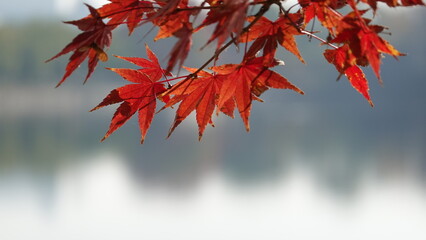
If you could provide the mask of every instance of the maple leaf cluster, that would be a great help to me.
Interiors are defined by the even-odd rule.
[[[135,57],[117,57],[137,65],[140,69],[129,69],[107,68],[132,83],[113,90],[91,111],[113,104],[120,103],[113,117],[108,131],[102,140],[107,138],[137,113],[142,143],[157,111],[157,100],[164,103],[160,110],[171,108],[178,104],[175,117],[169,132],[168,137],[180,123],[195,110],[200,140],[208,124],[213,125],[212,115],[222,113],[233,118],[235,110],[237,110],[248,132],[250,128],[249,119],[253,101],[262,101],[259,96],[270,88],[287,89],[303,94],[301,90],[280,74],[270,69],[282,64],[276,57],[277,51],[288,51],[305,63],[297,45],[296,38],[303,36],[320,41],[325,46],[324,59],[334,66],[340,75],[345,75],[351,84],[373,106],[369,91],[368,82],[361,67],[370,66],[381,83],[380,66],[383,53],[395,57],[404,55],[379,35],[387,28],[372,23],[380,2],[391,7],[399,7],[419,5],[424,6],[423,0],[306,0],[300,0],[293,6],[286,8],[281,0],[206,0],[190,4],[189,0],[108,0],[110,2],[98,8],[87,5],[90,14],[82,19],[65,22],[76,26],[83,32],[78,35],[61,51],[48,61],[72,52],[64,74],[57,86],[61,85],[88,57],[88,71],[85,81],[92,75],[99,61],[108,61],[107,51],[112,42],[112,31],[121,25],[126,25],[130,35],[139,27],[145,24],[150,24],[159,30],[154,40],[173,37],[178,39],[169,54],[169,59],[164,69],[150,48],[146,45],[147,59]],[[192,39],[199,31],[208,26],[214,26],[206,45],[216,42],[216,52],[200,66],[193,68],[182,66],[191,50]],[[244,55],[240,63],[217,64],[223,51],[234,46],[238,49],[240,44],[244,46]],[[279,8],[279,15],[274,19],[267,18],[266,14],[272,6]],[[186,69],[189,74],[176,77],[171,72],[175,69]],[[326,38],[321,38],[317,33],[325,33]],[[195,25],[195,19],[201,19],[200,24]],[[373,15],[369,19],[366,15]]]

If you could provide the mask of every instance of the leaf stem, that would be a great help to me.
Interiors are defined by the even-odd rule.
[[[155,82],[158,83],[166,83],[164,82],[170,83],[168,82],[176,80],[189,77],[191,75],[185,75],[183,76],[177,77],[169,79],[168,79],[161,81]]]
[[[327,45],[336,49],[338,48],[337,46],[317,36],[310,32],[303,30],[301,30],[301,34],[302,33],[309,36],[309,37],[314,38],[320,41],[325,44],[327,44]]]

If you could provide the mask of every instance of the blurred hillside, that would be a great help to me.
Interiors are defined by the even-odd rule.
[[[0,85],[11,84],[47,84],[46,80],[56,78],[62,74],[64,65],[59,62],[54,62],[50,64],[45,64],[44,60],[48,59],[49,54],[53,54],[56,49],[61,49],[64,42],[73,37],[74,33],[60,25],[52,23],[40,22],[35,21],[30,23],[15,25],[6,25],[0,26],[0,41],[3,47],[0,53]]]

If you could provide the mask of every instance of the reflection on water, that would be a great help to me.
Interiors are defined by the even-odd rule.
[[[55,185],[41,195],[51,197],[40,199],[29,180],[19,184],[0,186],[0,194],[7,197],[0,198],[1,226],[0,238],[9,240],[26,239],[107,239],[212,239],[281,239],[285,237],[291,239],[387,239],[391,240],[408,239],[419,240],[424,238],[424,223],[426,219],[426,196],[412,182],[396,180],[382,184],[369,181],[360,182],[361,190],[351,201],[340,201],[316,187],[314,176],[299,167],[293,168],[290,174],[285,177],[280,177],[272,184],[258,188],[244,189],[229,185],[217,172],[205,175],[191,194],[178,194],[160,189],[155,186],[141,186],[136,184],[123,157],[107,151],[87,156],[82,162],[71,167],[59,169],[54,179]],[[24,226],[25,231],[19,231]]]

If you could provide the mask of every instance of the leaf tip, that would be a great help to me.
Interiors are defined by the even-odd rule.
[[[378,80],[378,81],[381,87],[385,86],[384,85],[384,83],[381,77],[379,75]]]
[[[106,140],[111,134],[110,129],[104,136],[101,140],[100,142],[102,142]]]
[[[97,106],[92,109],[88,111],[91,112],[92,112],[100,108]]]
[[[166,139],[169,139],[175,128],[176,127],[172,127],[169,131],[166,137]]]
[[[57,88],[62,85],[62,83],[66,80],[64,79],[63,79],[58,83],[56,83],[58,84],[54,87]]]
[[[169,139],[172,133],[170,131],[166,137],[166,140]]]
[[[246,125],[245,123],[245,128],[247,132],[250,132],[250,126],[248,122]]]

